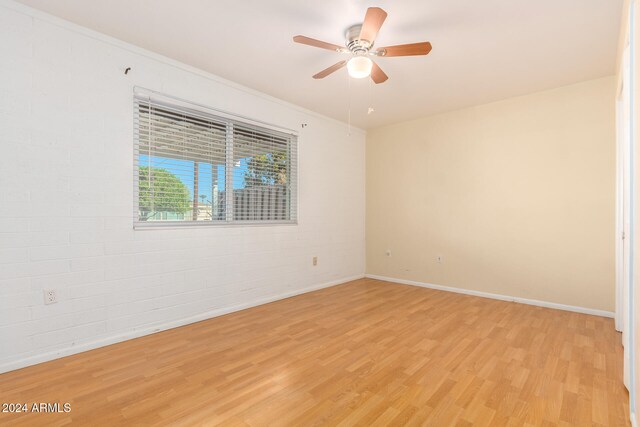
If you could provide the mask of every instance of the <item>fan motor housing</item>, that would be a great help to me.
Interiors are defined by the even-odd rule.
[[[346,30],[345,34],[346,42],[346,46],[353,54],[358,55],[362,55],[367,54],[372,47],[373,47],[373,43],[367,40],[361,39],[359,38],[362,26],[361,24],[357,24],[350,27]]]

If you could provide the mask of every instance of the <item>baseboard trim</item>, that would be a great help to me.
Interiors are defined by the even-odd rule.
[[[481,297],[524,304],[537,306],[574,312],[610,318],[614,318],[614,313],[608,311],[581,307],[525,298],[504,295],[453,287],[434,284],[410,280],[393,278],[371,274],[365,274],[365,277],[373,279],[427,288],[437,290]]]
[[[250,302],[213,310],[170,322],[146,326],[141,329],[135,329],[127,332],[72,346],[18,360],[6,362],[0,365],[0,374],[37,364],[53,360],[136,338],[183,326],[238,311],[314,291],[345,283],[366,277],[362,274],[336,280],[273,296],[256,300]]]

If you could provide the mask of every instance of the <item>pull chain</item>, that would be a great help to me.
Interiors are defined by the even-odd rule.
[[[368,85],[368,104],[367,114],[370,115],[375,111],[372,105],[372,80],[373,79],[369,78]]]
[[[349,137],[351,134],[351,78],[347,73],[348,85],[348,131]]]

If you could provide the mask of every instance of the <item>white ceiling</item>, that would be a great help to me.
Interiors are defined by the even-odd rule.
[[[199,68],[249,87],[343,121],[347,120],[350,93],[353,125],[370,128],[609,75],[614,73],[622,0],[381,0],[374,2],[359,0],[215,0],[20,0],[25,4]],[[368,6],[380,6],[389,13],[376,42],[377,47],[428,40],[433,44],[433,50],[427,57],[379,58],[378,63],[390,77],[386,83],[374,85],[365,80],[352,80],[349,90],[346,68],[322,80],[313,80],[311,75],[344,58],[341,54],[292,43],[292,36],[299,34],[342,45],[344,29],[362,21]],[[376,111],[367,116],[369,103]]]

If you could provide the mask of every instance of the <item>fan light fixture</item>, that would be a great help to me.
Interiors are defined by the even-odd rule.
[[[349,75],[354,78],[365,78],[370,76],[372,68],[373,63],[368,57],[362,56],[355,56],[349,60],[347,64],[347,67]]]
[[[373,48],[376,37],[382,25],[387,17],[387,13],[379,7],[371,7],[367,9],[363,23],[354,25],[348,28],[345,33],[345,47],[300,35],[293,36],[293,42],[328,50],[338,53],[351,55],[351,59],[344,59],[313,75],[313,79],[322,79],[347,66],[349,76],[356,78],[364,78],[370,76],[374,83],[378,84],[386,82],[388,77],[380,67],[368,57],[397,57],[421,55],[428,55],[432,48],[431,42],[421,42],[415,43]]]

